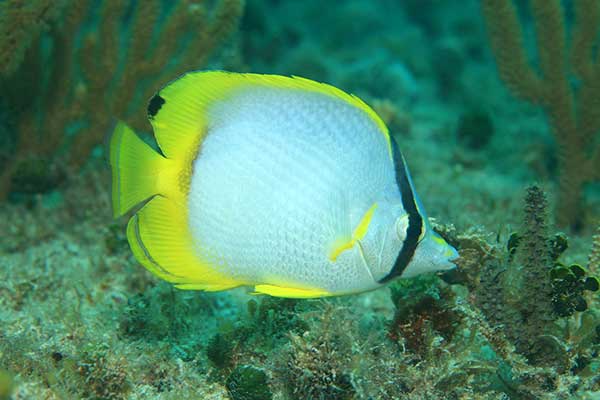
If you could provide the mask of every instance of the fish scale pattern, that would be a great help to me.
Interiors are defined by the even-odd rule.
[[[284,286],[291,285],[325,289],[332,292],[374,285],[373,279],[352,251],[345,251],[332,263],[328,258],[329,247],[339,234],[349,235],[372,204],[384,195],[384,191],[395,187],[393,163],[389,156],[385,136],[365,112],[340,99],[328,95],[300,90],[273,88],[252,88],[233,95],[209,107],[209,132],[194,163],[189,198],[189,223],[199,255],[220,271],[248,284],[266,283]]]

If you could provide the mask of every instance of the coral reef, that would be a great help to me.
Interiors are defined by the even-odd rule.
[[[307,332],[301,336],[290,334],[290,349],[285,359],[286,363],[280,368],[285,388],[291,398],[323,400],[327,399],[338,400],[352,399],[356,395],[350,372],[352,367],[351,346],[350,337],[338,327],[333,327],[332,308],[326,310],[318,333]]]
[[[599,226],[596,234],[592,238],[592,246],[589,254],[588,261],[588,268],[591,274],[596,275],[596,276],[600,275],[600,226]]]
[[[453,293],[446,288],[441,291],[438,298],[431,295],[423,294],[412,296],[401,297],[393,292],[392,299],[397,308],[394,318],[390,325],[388,335],[391,340],[398,342],[402,348],[415,354],[420,358],[432,357],[427,353],[435,349],[430,345],[434,337],[438,337],[442,341],[451,341],[463,315],[453,309]]]
[[[600,67],[594,54],[597,41],[600,16],[600,3],[594,0],[582,0],[573,2],[575,24],[569,44],[567,40],[566,18],[560,0],[534,0],[530,2],[537,41],[538,69],[529,61],[523,41],[523,30],[519,23],[517,10],[512,0],[484,0],[482,4],[491,43],[496,59],[500,75],[511,91],[518,97],[542,107],[547,115],[558,147],[560,167],[560,182],[557,220],[563,226],[570,226],[575,229],[580,228],[583,220],[584,209],[582,205],[584,185],[590,182],[600,180],[600,143],[597,138],[600,127],[600,112],[598,112],[600,75],[597,71]],[[572,73],[578,79],[576,84],[571,78]]]
[[[59,16],[68,2],[64,0],[57,1],[47,0],[7,0],[0,3],[0,56],[0,75],[8,76],[15,72],[22,62],[28,49],[32,46],[42,32],[47,31]]]
[[[518,240],[512,235],[503,257],[484,263],[480,275],[480,284],[473,293],[471,300],[483,313],[496,335],[502,335],[515,346],[515,350],[526,357],[530,365],[550,367],[552,371],[576,373],[581,360],[596,363],[596,350],[598,343],[594,344],[594,326],[600,326],[600,320],[596,308],[589,309],[583,295],[584,290],[598,291],[598,279],[594,276],[586,276],[586,271],[576,264],[567,268],[560,264],[559,258],[567,246],[565,237],[559,234],[552,239],[548,237],[545,212],[546,204],[544,194],[538,186],[530,186],[525,197],[525,214],[523,231]],[[564,330],[580,332],[565,337]],[[555,386],[557,377],[547,376]],[[577,313],[577,318],[573,320],[566,319]],[[588,343],[592,348],[587,348],[583,343]]]
[[[225,333],[216,333],[209,341],[206,348],[206,355],[216,368],[223,369],[230,369],[233,362],[232,360],[235,346],[237,345],[232,331]]]
[[[595,289],[600,268],[600,230],[591,238],[600,218],[599,186],[586,185],[583,231],[555,234],[553,190],[546,200],[539,187],[551,188],[557,174],[552,136],[540,106],[516,102],[493,72],[496,64],[489,53],[478,0],[465,0],[458,8],[454,0],[383,2],[344,0],[325,8],[322,1],[247,0],[240,24],[242,33],[232,42],[222,41],[237,28],[241,0],[174,1],[70,0],[0,1],[0,56],[14,56],[0,65],[0,175],[10,178],[10,201],[0,201],[0,399],[268,399],[283,400],[306,399],[597,399],[600,394],[600,295]],[[384,118],[404,154],[418,193],[434,230],[460,251],[457,269],[393,282],[386,288],[354,296],[305,300],[280,299],[254,295],[242,289],[220,293],[181,291],[160,283],[134,260],[125,238],[125,221],[112,219],[110,211],[110,175],[96,150],[88,158],[89,146],[99,144],[112,118],[123,118],[142,132],[145,128],[144,97],[184,69],[202,67],[299,75],[330,83],[361,96]],[[525,33],[520,40],[529,50],[533,19],[527,15],[527,1],[514,1],[522,18],[514,23]],[[487,118],[464,125],[465,140],[458,140],[457,121],[469,119],[473,111],[488,113]],[[593,94],[575,75],[570,80],[575,100]],[[16,152],[19,138],[30,140],[31,157]],[[580,13],[568,15],[566,27],[582,28]],[[563,2],[564,6],[588,7],[589,1]],[[526,206],[519,194],[533,181],[539,184],[525,192]],[[186,53],[200,56],[185,66]],[[100,81],[110,83],[105,94],[98,86]]]
[[[584,297],[585,291],[596,292],[600,287],[597,276],[586,276],[586,272],[580,265],[574,264],[568,267],[558,266],[551,271],[552,285],[552,301],[554,309],[554,313],[561,317],[567,317],[572,315],[576,312],[582,312],[588,309],[588,304]]]
[[[227,390],[232,400],[271,400],[273,396],[269,388],[265,372],[252,366],[246,365],[238,366],[229,376],[226,381]]]
[[[551,271],[553,266],[546,223],[546,201],[544,192],[537,186],[530,186],[525,197],[524,226],[517,242],[513,235],[507,246],[509,263],[505,264],[496,259],[485,264],[481,276],[481,284],[476,293],[477,303],[493,326],[503,326],[506,336],[515,344],[517,351],[524,355],[534,364],[543,364],[547,361],[543,359],[545,349],[539,339],[548,335],[551,325],[556,318],[552,304],[553,297]]]
[[[85,389],[84,396],[88,397],[106,399],[118,399],[125,398],[127,393],[130,389],[127,372],[127,364],[124,357],[117,358],[113,357],[107,357],[107,353],[108,349],[94,349],[90,352],[84,351],[82,358],[78,363],[78,371],[84,379],[86,384]],[[52,357],[60,362],[60,357]]]
[[[132,2],[118,0],[102,1],[97,8],[92,0],[50,2],[46,1],[24,2],[13,0],[0,3],[5,13],[0,13],[0,32],[11,32],[0,37],[0,53],[3,58],[13,55],[5,64],[4,77],[0,78],[0,90],[11,99],[10,117],[15,128],[12,148],[0,160],[0,198],[4,198],[12,191],[17,189],[23,165],[40,160],[52,170],[61,167],[67,171],[76,171],[88,158],[94,147],[100,145],[116,119],[122,119],[142,132],[149,129],[145,114],[146,101],[159,87],[183,72],[205,66],[209,57],[235,29],[243,10],[244,0],[222,0],[209,4],[182,0],[166,3],[157,0]]]
[[[560,369],[534,364],[517,351],[517,344],[531,329],[522,319],[521,297],[510,298],[510,293],[534,286],[522,286],[528,245],[523,228],[511,262],[504,240],[490,245],[486,231],[463,232],[449,225],[435,224],[437,230],[461,250],[461,265],[450,286],[435,275],[395,282],[390,293],[384,290],[357,296],[312,301],[253,297],[240,293],[213,294],[178,291],[157,282],[134,263],[126,247],[116,246],[108,253],[104,238],[112,236],[107,192],[94,183],[107,180],[107,175],[86,175],[68,190],[50,217],[39,219],[41,204],[28,209],[22,204],[7,205],[0,212],[22,215],[13,240],[0,240],[3,267],[0,272],[0,369],[10,371],[16,398],[226,398],[323,399],[382,399],[465,398],[481,399],[516,398],[590,398],[600,390],[597,374],[600,340],[598,310],[589,308],[565,318],[554,314],[552,299],[547,299],[553,318],[541,343]],[[547,271],[552,285],[553,249],[565,246],[549,244],[546,249],[551,264]],[[514,267],[515,281],[502,279]],[[0,219],[0,228],[8,231],[8,218]],[[30,243],[39,243],[25,252],[21,249]]]
[[[526,323],[530,334],[525,337],[521,337],[517,343],[517,349],[523,346],[529,347],[529,354],[536,353],[536,336],[547,334],[547,324],[553,320],[551,305],[549,301],[552,295],[552,289],[550,272],[551,264],[547,223],[547,204],[545,193],[536,185],[528,187],[525,198],[524,219],[524,226],[521,243],[518,244],[522,251],[519,255],[521,281],[514,286],[522,285],[524,290],[518,301],[520,303],[522,318]]]

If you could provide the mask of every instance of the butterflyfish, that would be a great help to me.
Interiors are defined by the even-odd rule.
[[[135,258],[152,273],[182,289],[217,291],[243,286],[253,287],[253,292],[288,298],[309,298],[358,293],[378,288],[396,278],[452,268],[457,251],[432,230],[397,144],[379,116],[359,98],[330,85],[298,77],[217,71],[199,71],[188,73],[166,85],[151,98],[147,109],[159,152],[120,121],[110,139],[110,161],[112,172],[112,202],[115,218],[135,209],[127,225],[127,238]]]

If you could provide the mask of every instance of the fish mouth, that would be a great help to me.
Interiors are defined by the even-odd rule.
[[[455,269],[458,267],[457,264],[452,261],[454,260],[448,260],[442,264],[442,268],[445,270],[448,270]]]
[[[457,250],[453,247],[449,245],[448,244],[448,248],[445,253],[446,259],[448,262],[452,262],[458,260],[460,257],[460,255]]]
[[[445,251],[442,258],[437,261],[436,266],[437,270],[448,270],[458,268],[456,262],[460,257],[460,255],[456,249],[448,244],[448,248]]]
[[[458,268],[459,264],[458,262],[461,258],[460,254],[458,252],[454,247],[450,246],[447,246],[452,250],[448,250],[446,251],[451,251],[451,254],[447,257],[446,258],[442,264],[442,267],[446,270],[448,270]]]

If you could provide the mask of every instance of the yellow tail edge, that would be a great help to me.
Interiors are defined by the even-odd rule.
[[[116,218],[125,214],[134,207],[155,195],[160,194],[160,189],[158,185],[160,175],[168,166],[169,161],[146,143],[128,126],[123,122],[119,120],[111,136],[109,144],[109,157],[112,174],[112,198],[113,216]]]

